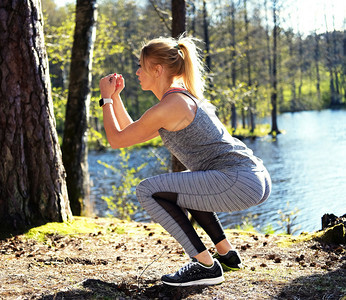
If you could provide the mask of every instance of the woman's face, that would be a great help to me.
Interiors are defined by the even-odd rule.
[[[136,73],[140,82],[140,83],[142,90],[152,90],[153,87],[155,83],[156,77],[153,75],[155,74],[154,71],[150,70],[144,70],[141,65],[141,60],[139,63],[139,67]]]

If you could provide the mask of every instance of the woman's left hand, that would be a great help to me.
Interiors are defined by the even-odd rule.
[[[103,98],[111,98],[112,94],[115,92],[116,88],[117,81],[115,76],[116,76],[115,74],[111,74],[102,78],[99,83],[100,91],[102,99]]]

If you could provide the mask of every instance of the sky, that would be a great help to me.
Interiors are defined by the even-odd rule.
[[[326,31],[326,22],[329,31],[334,30],[334,26],[336,30],[342,30],[346,28],[346,0],[286,0],[285,3],[286,8],[281,13],[284,19],[285,25],[293,28],[296,33],[298,29],[305,34],[308,34],[316,30],[318,33]]]
[[[281,0],[284,6],[280,13],[280,17],[282,17],[281,27],[291,27],[296,33],[298,30],[305,35],[306,35],[315,31],[319,33],[326,31],[326,22],[329,31],[334,29],[339,30],[344,30],[346,27],[346,0]],[[71,0],[54,0],[59,5],[63,5],[66,3],[71,3],[76,2]],[[250,0],[254,3],[258,2],[263,3],[263,0]],[[147,0],[135,0],[139,3]],[[268,0],[268,6],[271,1]]]

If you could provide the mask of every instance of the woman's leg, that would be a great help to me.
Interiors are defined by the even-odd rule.
[[[205,250],[201,245],[203,245],[188,219],[184,210],[185,209],[208,212],[217,211],[232,211],[244,209],[256,204],[262,199],[265,193],[265,179],[260,176],[261,172],[254,173],[252,172],[228,172],[228,174],[213,170],[207,171],[175,173],[164,174],[149,178],[141,182],[137,188],[137,196],[144,209],[150,214],[153,219],[161,224],[184,248],[187,253],[192,257],[194,257]],[[159,197],[162,192],[174,193],[179,195],[168,205],[163,197]],[[156,194],[156,199],[161,198],[160,203],[152,196]]]

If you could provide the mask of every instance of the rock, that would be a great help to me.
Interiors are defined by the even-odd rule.
[[[346,229],[344,223],[340,223],[330,228],[327,228],[324,233],[320,238],[321,241],[328,244],[346,244]]]
[[[333,214],[324,214],[321,219],[322,223],[322,230],[326,228],[332,227],[338,224],[343,223],[346,227],[346,214],[340,217],[338,217]]]

